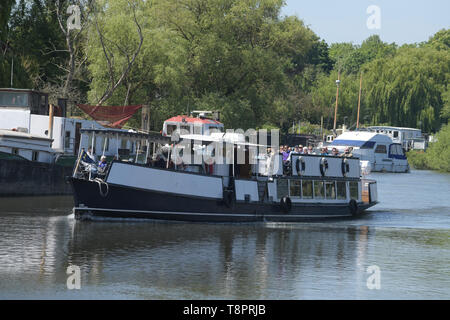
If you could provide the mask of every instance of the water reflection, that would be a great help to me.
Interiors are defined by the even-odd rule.
[[[317,273],[326,272],[332,278],[344,280],[347,272],[357,272],[359,278],[363,278],[365,253],[370,233],[368,227],[329,228],[322,230],[296,226],[238,225],[139,223],[76,223],[68,247],[68,262],[81,267],[86,277],[85,281],[91,284],[110,282],[137,286],[143,289],[151,287],[164,291],[180,288],[191,291],[193,295],[238,298],[273,298],[277,296],[288,298],[297,298],[304,288],[298,285]],[[316,281],[307,281],[310,287],[321,283],[326,284],[321,278]]]
[[[449,176],[433,173],[413,172],[409,175],[378,175],[380,203],[371,214],[362,219],[291,224],[203,224],[121,221],[79,222],[67,217],[71,213],[72,201],[71,197],[0,198],[0,298],[123,299],[224,299],[448,299],[450,295],[450,219]],[[71,264],[81,268],[81,290],[68,290],[66,269]],[[381,290],[369,290],[366,285],[368,275],[365,270],[372,265],[380,266],[381,274]],[[421,186],[416,189],[410,185]]]

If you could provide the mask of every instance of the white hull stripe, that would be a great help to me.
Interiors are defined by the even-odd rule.
[[[78,207],[74,207],[74,211],[78,210],[89,211],[97,211],[120,212],[135,213],[160,214],[179,215],[216,216],[228,216],[251,217],[262,217],[260,218],[269,217],[306,217],[304,218],[313,217],[319,218],[332,217],[346,217],[350,215],[302,215],[290,214],[286,215],[282,214],[245,214],[223,213],[203,213],[181,212],[157,211],[128,210],[122,209],[110,209],[100,208]]]

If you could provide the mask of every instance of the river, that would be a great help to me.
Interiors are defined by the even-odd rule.
[[[221,224],[137,221],[114,221],[76,222],[71,214],[72,201],[70,197],[0,198],[0,299],[450,299],[450,175],[427,171],[413,171],[408,174],[370,174],[378,183],[379,204],[369,210],[369,214],[359,219],[283,224]],[[69,266],[79,267],[79,289],[70,286],[78,282],[67,271]]]

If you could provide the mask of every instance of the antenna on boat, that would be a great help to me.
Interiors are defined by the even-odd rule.
[[[335,136],[336,134],[336,122],[337,118],[338,100],[339,94],[340,76],[340,70],[339,68],[338,75],[338,79],[336,81],[337,90],[336,93],[336,101],[335,110],[334,119],[333,132]]]

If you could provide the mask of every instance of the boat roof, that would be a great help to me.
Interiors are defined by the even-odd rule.
[[[401,127],[387,126],[371,126],[366,129],[384,129],[401,130],[419,131],[421,131],[420,129],[414,128]]]
[[[220,122],[212,119],[207,118],[191,117],[181,115],[177,115],[179,116],[176,116],[166,120],[165,122],[179,122],[192,123],[209,124],[218,125],[222,126],[224,125]]]
[[[244,135],[241,135],[233,133],[216,133],[211,135],[189,134],[180,136],[181,139],[199,141],[206,142],[210,142],[228,143],[243,146],[267,147],[267,145],[255,144],[256,143],[246,142]]]
[[[13,138],[39,140],[51,142],[54,140],[49,138],[48,138],[31,134],[23,132],[10,130],[4,129],[0,129],[0,137],[8,137]]]
[[[113,137],[117,136],[124,137],[130,140],[149,140],[153,142],[161,143],[162,144],[166,144],[171,142],[171,138],[169,137],[162,136],[160,132],[138,132],[133,130],[113,129],[109,128],[103,129],[89,129],[85,128],[87,129],[82,129],[79,131],[83,134],[87,134],[94,133],[95,135],[107,137]]]
[[[362,131],[349,131],[351,132],[346,132],[340,135],[333,140],[330,144],[332,146],[351,146],[358,147],[363,146],[366,142],[370,141],[374,143],[376,142],[387,143],[392,144],[392,139],[387,135],[374,132]]]
[[[43,92],[32,89],[13,88],[0,88],[0,92],[22,92],[26,93],[28,92],[37,93],[41,94],[48,95],[48,93]]]

